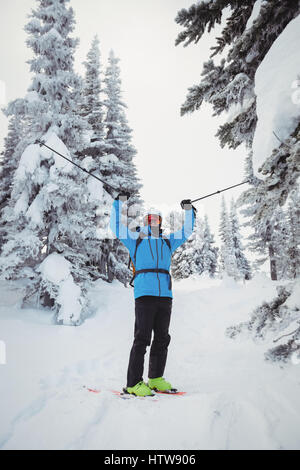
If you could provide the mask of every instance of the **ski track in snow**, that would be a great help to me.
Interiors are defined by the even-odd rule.
[[[132,289],[126,289],[116,281],[108,285],[99,280],[89,293],[96,313],[79,328],[53,325],[49,312],[31,309],[22,310],[10,300],[9,310],[2,301],[0,308],[1,322],[1,336],[7,343],[8,363],[0,369],[1,395],[0,449],[7,449],[221,449],[300,449],[300,408],[298,367],[290,365],[283,367],[267,363],[262,356],[267,347],[242,336],[233,341],[224,335],[227,327],[248,319],[251,310],[263,300],[271,299],[276,292],[274,282],[258,280],[249,282],[246,286],[208,280],[189,280],[174,284],[173,311],[170,332],[172,338],[165,376],[178,388],[186,391],[188,395],[171,397],[159,395],[157,401],[150,398],[123,400],[110,391],[121,389],[125,384],[128,359],[133,337],[134,305]],[[90,393],[84,386],[102,390],[99,394]],[[147,379],[148,353],[146,354],[144,379]]]

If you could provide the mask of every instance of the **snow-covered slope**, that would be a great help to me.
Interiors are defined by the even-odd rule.
[[[263,355],[267,344],[256,344],[250,339],[243,336],[233,341],[225,335],[226,328],[249,318],[249,312],[262,301],[274,298],[277,284],[260,275],[245,285],[226,280],[192,279],[174,283],[173,314],[170,333],[172,337],[165,376],[175,386],[188,392],[184,397],[159,396],[158,401],[143,399],[122,400],[109,392],[125,385],[128,359],[133,335],[134,307],[132,290],[115,281],[111,285],[98,280],[89,294],[93,305],[98,308],[95,315],[79,327],[65,327],[52,324],[50,311],[20,309],[18,293],[9,283],[3,282],[0,287],[0,339],[6,342],[7,365],[0,365],[0,449],[300,449],[300,393],[299,365],[288,364],[282,368],[265,361]],[[102,389],[100,394],[89,393],[83,385]]]

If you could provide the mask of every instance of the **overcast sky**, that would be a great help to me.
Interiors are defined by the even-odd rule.
[[[174,21],[178,11],[191,5],[193,0],[71,0],[70,5],[74,8],[77,25],[73,35],[81,39],[74,59],[77,73],[84,74],[83,64],[95,33],[99,37],[103,66],[107,65],[108,54],[111,47],[120,59],[123,98],[128,106],[127,114],[130,126],[133,130],[133,143],[138,152],[135,162],[138,169],[138,174],[144,186],[140,193],[147,204],[153,204],[163,209],[166,205],[179,207],[180,200],[188,198],[194,199],[204,195],[238,183],[244,180],[244,168],[245,148],[234,150],[221,149],[215,136],[218,126],[225,118],[218,120],[212,117],[211,107],[206,106],[191,115],[180,117],[180,107],[185,100],[188,87],[199,83],[203,64],[209,57],[209,49],[214,43],[214,35],[207,35],[197,44],[192,44],[185,48],[181,45],[175,47],[175,40],[181,29]],[[25,45],[26,34],[23,29],[29,13],[37,4],[36,0],[2,0],[0,8],[0,79],[5,85],[7,101],[24,96],[31,80],[29,65],[25,63],[31,56],[31,51]],[[221,195],[216,195],[196,205],[201,214],[207,213],[213,231],[218,239],[218,233]],[[7,131],[7,119],[0,113],[0,150]],[[228,206],[232,195],[235,199],[248,185],[244,185],[224,193]]]

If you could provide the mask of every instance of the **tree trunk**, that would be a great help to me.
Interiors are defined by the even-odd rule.
[[[270,267],[271,279],[273,280],[277,280],[277,273],[275,256],[274,251],[273,245],[270,242],[268,248],[269,249]]]

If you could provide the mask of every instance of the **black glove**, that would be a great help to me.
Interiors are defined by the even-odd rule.
[[[119,193],[115,199],[118,200],[119,200],[120,197],[123,197],[129,199],[130,195],[130,193],[125,191],[121,191],[123,192]]]
[[[191,199],[185,199],[187,200],[182,200],[180,204],[182,209],[186,210],[190,210],[192,207]]]
[[[195,216],[197,211],[197,210],[192,204],[191,199],[185,199],[187,200],[182,200],[180,204],[182,209],[186,210],[190,210],[193,209],[194,213]]]

